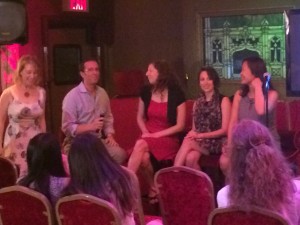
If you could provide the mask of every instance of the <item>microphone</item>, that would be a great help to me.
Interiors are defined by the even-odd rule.
[[[266,93],[268,91],[270,86],[271,74],[267,72],[263,74],[264,79],[263,86],[263,87]]]

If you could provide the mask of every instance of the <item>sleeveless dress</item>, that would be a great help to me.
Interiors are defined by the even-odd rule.
[[[173,160],[179,148],[179,142],[178,138],[175,134],[174,136],[170,136],[158,138],[153,138],[148,137],[146,138],[141,138],[146,141],[148,145],[150,153],[154,156],[156,160],[160,161],[169,159]],[[148,119],[145,124],[147,129],[151,133],[157,132],[168,128],[171,126],[167,121],[167,102],[160,103],[155,101],[151,100],[148,110]]]
[[[213,96],[211,101],[206,101],[205,95],[202,95],[195,101],[193,111],[193,118],[196,132],[201,133],[211,132],[220,129],[222,126],[222,114],[221,103],[224,96],[216,92]],[[222,145],[226,138],[225,134],[224,136],[216,138],[209,138],[198,140],[197,141],[201,149],[203,154],[221,154]]]
[[[238,111],[238,122],[239,122],[243,119],[249,119],[254,120],[261,123],[261,124],[265,125],[265,115],[258,115],[255,109],[254,100],[255,99],[251,99],[247,96],[241,98]],[[269,112],[269,123],[268,127],[273,136],[274,140],[275,140],[277,145],[279,148],[280,150],[280,138],[278,133],[276,129],[275,122],[275,114],[274,110]]]
[[[4,156],[8,158],[14,162],[18,166],[20,170],[20,177],[26,176],[27,172],[27,168],[26,155],[27,147],[29,140],[35,136],[36,134],[41,133],[40,125],[38,120],[40,116],[42,116],[44,112],[45,100],[45,92],[43,88],[39,88],[39,97],[37,102],[28,104],[22,103],[11,91],[12,100],[8,107],[8,117],[9,121],[8,125],[6,129],[4,141]]]

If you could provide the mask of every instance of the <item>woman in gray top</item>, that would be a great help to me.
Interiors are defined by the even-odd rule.
[[[268,127],[274,138],[277,143],[277,146],[280,150],[280,139],[275,127],[275,120],[274,111],[278,98],[278,93],[273,88],[271,82],[267,91],[264,87],[264,75],[267,71],[265,63],[260,57],[254,56],[243,59],[242,68],[240,75],[241,77],[241,83],[242,85],[240,89],[236,91],[233,101],[230,120],[228,134],[228,141],[230,145],[232,138],[232,130],[233,126],[243,119],[249,119],[257,121],[264,125]],[[229,152],[222,154],[220,161],[220,165],[224,172],[227,170],[228,156]],[[265,102],[265,96],[269,97],[268,98],[268,108],[266,111]],[[266,112],[268,112],[268,119],[266,122]]]
[[[268,127],[274,136],[275,140],[278,138],[278,134],[275,131],[274,114],[274,110],[278,99],[278,93],[273,88],[271,83],[269,88],[268,93],[263,93],[265,92],[264,83],[264,74],[267,72],[265,62],[261,58],[257,57],[250,57],[243,60],[242,64],[241,79],[241,88],[235,93],[233,103],[229,127],[229,137],[230,139],[232,127],[238,122],[243,119],[250,119],[255,120],[263,124]],[[268,113],[269,117],[268,122],[266,121],[265,96],[266,94],[268,98]]]

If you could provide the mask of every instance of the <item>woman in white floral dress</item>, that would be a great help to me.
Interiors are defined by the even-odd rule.
[[[25,176],[27,172],[26,155],[26,151],[29,140],[37,134],[46,131],[45,114],[45,90],[38,85],[39,78],[38,71],[38,63],[34,56],[24,55],[19,59],[15,77],[15,84],[4,90],[0,98],[0,154],[12,160],[20,169],[20,177]],[[8,124],[6,128],[5,136],[3,136],[5,125],[8,118]]]

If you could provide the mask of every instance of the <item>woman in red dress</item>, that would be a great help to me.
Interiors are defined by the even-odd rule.
[[[137,123],[142,133],[140,139],[137,140],[132,153],[129,159],[128,168],[136,172],[141,166],[147,175],[147,176],[151,189],[148,197],[153,197],[154,193],[151,193],[153,185],[153,175],[154,171],[159,170],[164,163],[169,162],[169,166],[172,166],[173,161],[180,146],[178,135],[184,129],[186,109],[184,94],[179,86],[175,81],[174,76],[170,71],[168,64],[163,61],[158,61],[149,64],[146,75],[149,81],[149,85],[143,88],[141,92],[137,116]]]

